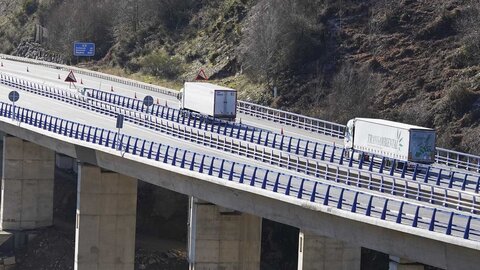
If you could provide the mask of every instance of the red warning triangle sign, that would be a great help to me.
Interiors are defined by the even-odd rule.
[[[200,70],[197,75],[195,79],[196,80],[208,80],[208,78],[205,73],[203,69],[200,69]]]
[[[77,82],[77,81],[73,73],[73,71],[70,71],[70,72],[67,77],[66,76],[65,82],[69,82],[73,83]]]

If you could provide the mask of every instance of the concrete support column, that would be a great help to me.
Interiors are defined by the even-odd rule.
[[[189,270],[251,270],[260,269],[261,241],[261,233],[262,221],[261,217],[240,213],[219,207],[209,203],[199,201],[191,197],[189,211],[189,244],[188,248],[189,258]]]
[[[299,236],[298,270],[359,270],[361,266],[361,247],[348,244],[334,239],[316,235],[305,231],[300,231]]]
[[[1,230],[20,230],[33,229],[53,225],[53,200],[55,159],[55,152],[46,148],[18,138],[6,135],[3,139],[3,162],[2,181],[1,200],[0,223]]]
[[[410,261],[409,260],[390,255],[389,270],[424,270],[426,267],[422,264]]]
[[[76,230],[75,256],[74,269],[79,270],[115,269],[134,270],[136,217],[137,187],[137,180],[114,172],[104,171],[98,167],[86,164],[79,164],[78,175]]]

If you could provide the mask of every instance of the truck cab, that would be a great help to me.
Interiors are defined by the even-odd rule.
[[[354,119],[350,119],[347,123],[344,136],[344,146],[349,149],[353,148],[353,144],[354,126]]]

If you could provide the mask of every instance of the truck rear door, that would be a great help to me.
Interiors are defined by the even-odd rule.
[[[234,91],[225,91],[217,90],[215,94],[215,116],[230,116],[235,115],[236,111],[236,92]]]

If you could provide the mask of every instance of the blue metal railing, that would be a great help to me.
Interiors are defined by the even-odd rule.
[[[316,133],[339,138],[343,138],[344,134],[345,126],[340,124],[319,119],[272,108],[245,101],[237,101],[237,112],[263,119],[299,128]]]
[[[451,191],[434,189],[428,181],[425,181],[425,185],[419,182],[416,187],[406,182],[400,183],[393,177],[389,180],[394,182],[390,184],[383,181],[384,177],[372,174],[368,175],[365,181],[365,176],[359,177],[353,181],[350,174],[344,179],[338,176],[331,180],[340,181],[350,184],[354,183],[358,186],[366,186],[370,189],[381,190],[379,191],[391,190],[391,194],[402,194],[406,197],[412,197],[421,201],[429,201],[429,202],[468,211],[475,213],[477,208],[476,198],[467,194],[467,196]],[[72,93],[55,89],[44,89],[44,86],[28,82],[21,80],[11,79],[4,81],[3,74],[0,78],[0,82],[28,91],[61,100],[77,106],[88,108],[107,115],[115,116],[118,109],[110,104],[108,110],[87,103],[77,99],[81,98]],[[125,116],[128,121],[160,131],[178,137],[220,149],[237,152],[233,149],[229,149],[235,145],[229,145],[218,141],[212,141],[211,137],[200,136],[193,133],[187,134],[187,130],[169,128],[167,123],[166,128],[161,124],[153,123],[151,119],[143,119],[135,114]],[[308,159],[303,161],[292,159],[288,156],[286,161],[281,157],[267,156],[263,153],[253,152],[254,158],[268,163],[307,174],[315,176],[323,175],[324,166],[314,162],[309,163]],[[335,159],[335,146],[330,154],[330,158],[325,154],[326,146],[325,144],[319,158],[324,161],[327,160],[332,163]],[[136,105],[127,98],[119,96],[115,97],[119,102]],[[247,147],[246,151],[238,149],[238,154],[247,156],[252,152],[249,152]],[[373,162],[370,162],[368,171],[372,172]],[[338,163],[342,166],[343,151]],[[375,176],[380,183],[375,183],[371,180]],[[382,172],[384,163],[382,160],[379,171]],[[350,168],[353,166],[353,158],[348,163]],[[363,165],[361,160],[358,165],[361,169]],[[393,175],[393,167],[391,167],[390,174]],[[414,176],[418,170],[415,168]],[[360,172],[354,172],[359,176]],[[439,185],[438,180],[434,184]],[[40,88],[44,90],[35,90]],[[452,177],[449,183],[452,183]]]
[[[260,118],[293,126],[306,130],[339,138],[343,138],[344,125],[315,118],[309,117],[256,104],[244,101],[239,101],[237,106],[238,112],[254,116]],[[154,85],[139,82],[132,80],[79,68],[31,59],[2,54],[0,54],[0,58],[16,61],[40,65],[56,69],[69,70],[74,70],[78,73],[131,86],[159,93],[170,96],[175,96],[179,93],[174,90]],[[480,156],[441,148],[437,148],[436,161],[438,163],[480,173]]]
[[[251,142],[305,157],[310,157],[317,160],[336,162],[341,165],[345,162],[351,167],[356,165],[359,169],[363,167],[363,159],[357,162],[353,157],[354,153],[357,152],[359,156],[370,155],[371,157],[368,167],[368,171],[376,171],[380,173],[387,172],[392,176],[397,173],[401,179],[409,176],[413,180],[421,179],[425,183],[429,183],[440,186],[441,184],[451,187],[455,186],[462,190],[469,190],[479,194],[480,182],[480,177],[466,173],[459,172],[455,173],[447,170],[437,169],[431,166],[409,162],[402,162],[381,156],[377,156],[360,151],[350,151],[350,154],[345,157],[345,149],[342,147],[305,140],[300,139],[240,124],[226,122],[196,114],[184,113],[180,110],[166,107],[161,105],[153,105],[151,109],[143,105],[141,100],[130,98],[116,94],[93,89],[90,89],[89,95],[93,98],[145,113],[196,128],[229,136],[237,139]],[[401,169],[395,167],[400,163],[405,163]],[[375,159],[381,159],[381,163],[374,163]],[[408,167],[413,168],[413,171],[407,170]],[[458,177],[451,177],[456,174]]]
[[[237,183],[315,203],[332,207],[353,213],[430,231],[480,242],[480,233],[478,229],[480,225],[480,220],[474,216],[447,211],[433,207],[422,206],[395,199],[382,197],[347,188],[310,180],[229,161],[149,141],[123,134],[119,139],[116,132],[78,123],[15,106],[15,114],[18,121],[35,127],[73,139],[84,141],[92,144],[115,149],[119,144],[124,152],[136,156],[160,162],[188,170],[210,175],[225,181],[233,181]],[[11,118],[13,114],[13,107],[9,104],[0,102],[0,116]]]

